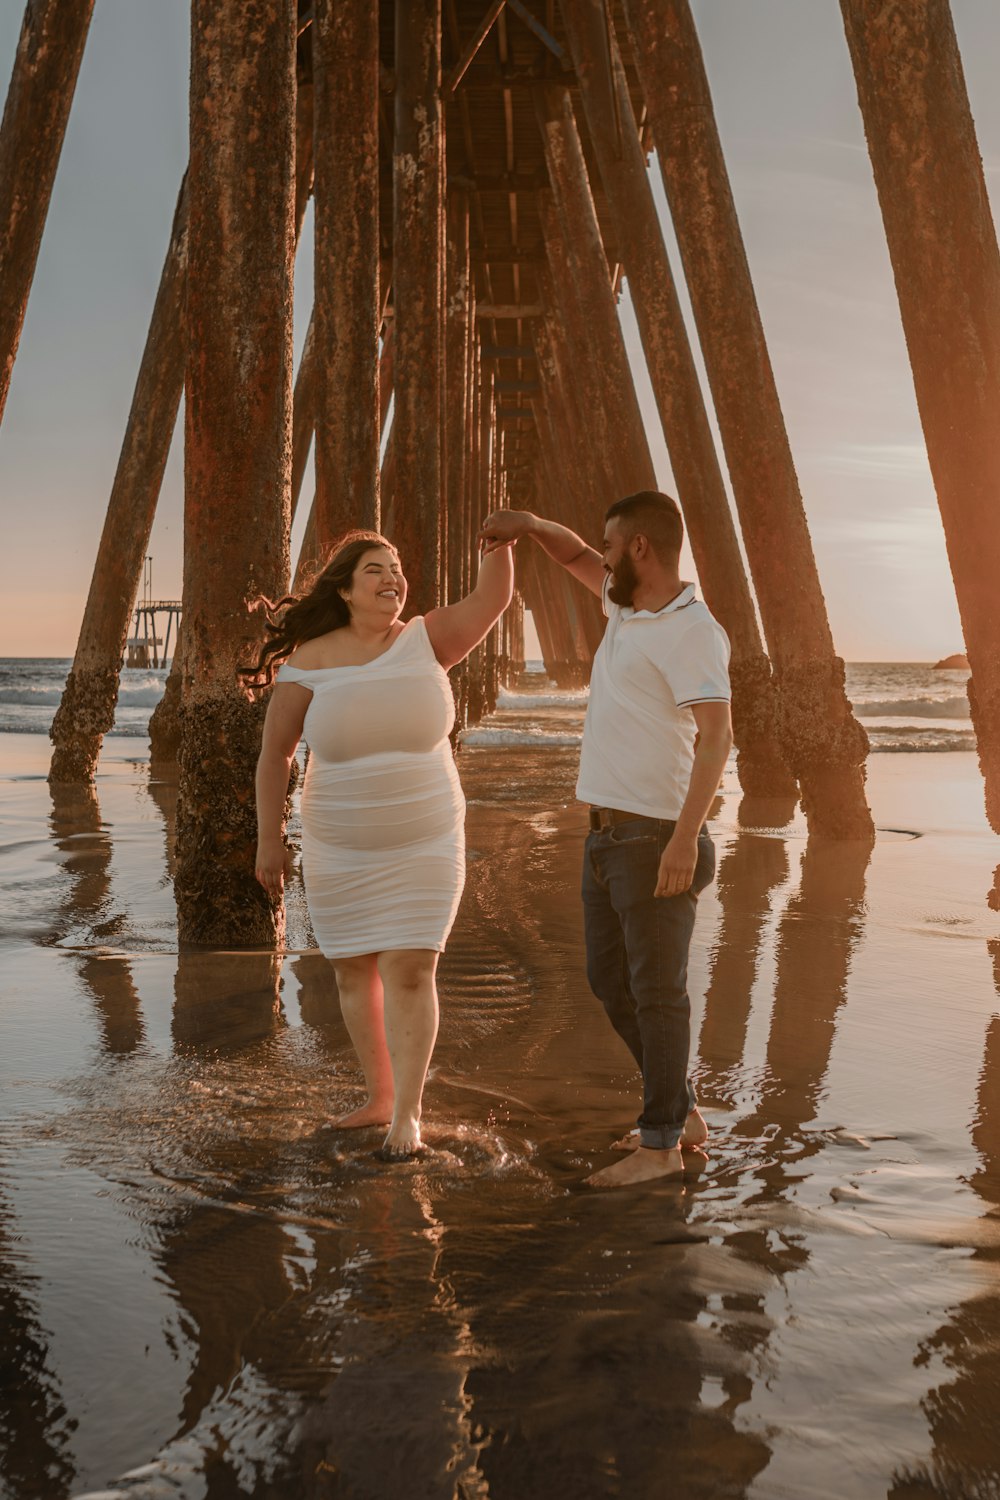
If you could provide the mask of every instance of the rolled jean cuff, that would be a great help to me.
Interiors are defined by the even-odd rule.
[[[667,1150],[676,1148],[680,1142],[683,1127],[667,1127],[655,1128],[640,1126],[639,1131],[640,1144],[643,1148],[658,1150]]]

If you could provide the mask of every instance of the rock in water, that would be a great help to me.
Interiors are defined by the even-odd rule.
[[[967,656],[961,653],[956,653],[942,659],[934,664],[934,669],[954,669],[969,670],[969,662]]]

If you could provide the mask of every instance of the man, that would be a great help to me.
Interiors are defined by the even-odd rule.
[[[524,511],[496,511],[481,527],[486,549],[527,536],[603,601],[608,624],[594,661],[577,786],[577,797],[590,805],[582,885],[588,981],[643,1072],[643,1106],[636,1129],[616,1144],[627,1153],[586,1180],[593,1186],[612,1187],[684,1176],[683,1149],[697,1151],[708,1135],[687,1075],[690,1043],[690,1006],[686,985],[688,955],[698,896],[714,876],[715,850],[704,826],[732,744],[728,671],[729,645],[725,633],[678,572],[683,526],[677,503],[665,495],[646,490],[614,503],[607,512],[602,556],[567,528]]]

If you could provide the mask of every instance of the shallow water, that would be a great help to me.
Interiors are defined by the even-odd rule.
[[[49,799],[42,740],[23,734],[0,744],[1,878],[5,987],[0,1033],[6,1100],[0,1137],[0,1285],[5,1331],[0,1449],[3,1500],[53,1500],[103,1489],[134,1496],[477,1500],[868,1497],[993,1496],[1000,1493],[1000,945],[983,897],[996,861],[971,755],[873,757],[869,779],[881,834],[873,856],[813,848],[783,808],[742,806],[731,776],[715,822],[720,878],[703,898],[690,966],[698,1076],[712,1135],[709,1165],[698,1183],[602,1196],[579,1186],[638,1107],[632,1065],[585,987],[577,890],[583,826],[572,796],[574,749],[556,744],[467,747],[459,758],[469,801],[470,884],[441,973],[442,1032],[427,1093],[427,1159],[397,1168],[376,1161],[377,1135],[330,1135],[323,1118],[357,1096],[358,1080],[324,960],[312,952],[300,888],[290,889],[290,955],[176,953],[169,875],[174,788],[151,780],[140,741],[115,740],[93,798]],[[532,708],[539,732],[573,733],[567,709]]]

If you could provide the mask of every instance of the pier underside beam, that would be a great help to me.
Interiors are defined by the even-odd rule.
[[[687,0],[624,0],[635,61],[642,83],[701,344],[771,663],[776,679],[788,762],[799,782],[810,831],[829,837],[872,839],[873,826],[863,790],[867,737],[853,715],[845,693],[843,662],[836,656],[805,514],[726,169],[698,39]]]

